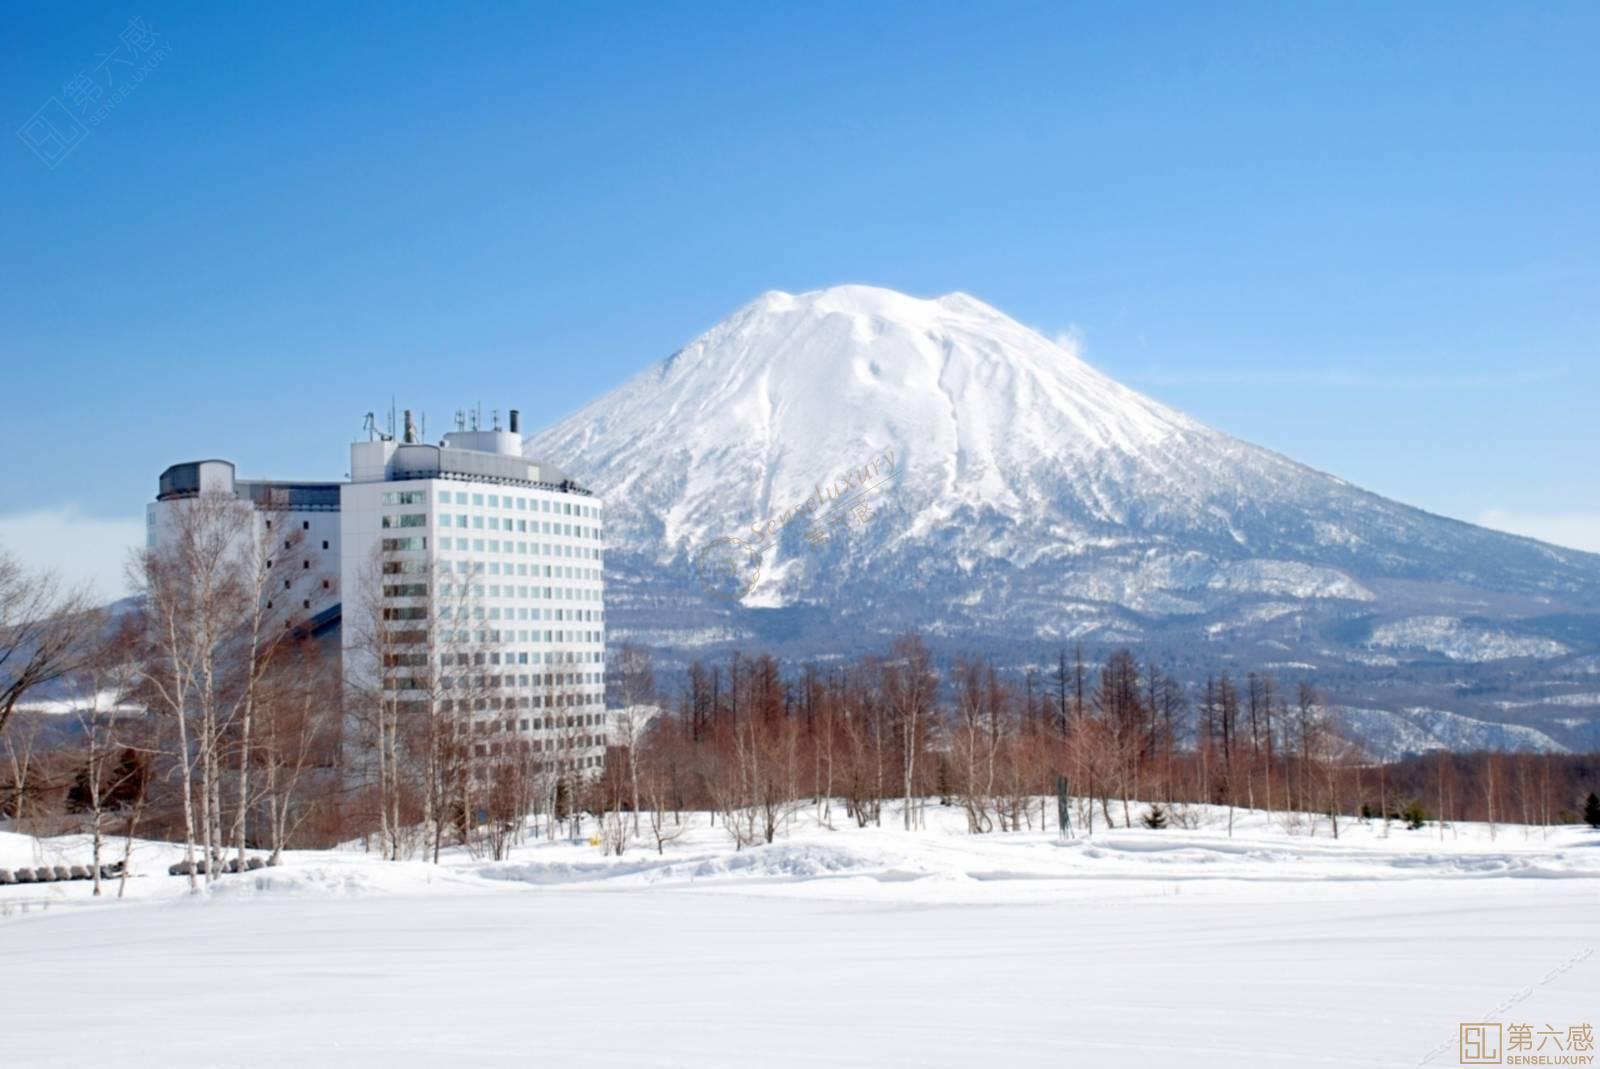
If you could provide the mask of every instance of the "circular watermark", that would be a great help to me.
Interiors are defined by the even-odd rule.
[[[740,600],[751,591],[761,576],[761,562],[759,549],[736,537],[722,536],[706,544],[694,557],[694,570],[703,588],[713,596],[734,601]]]

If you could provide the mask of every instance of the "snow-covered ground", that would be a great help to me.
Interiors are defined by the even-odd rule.
[[[1458,1065],[1458,1023],[1489,1020],[1565,1029],[1600,1017],[1600,833],[1463,825],[1445,831],[1346,823],[1340,839],[1242,814],[1231,839],[1214,811],[1194,830],[1119,829],[1062,843],[1053,831],[967,836],[959,810],[929,807],[925,830],[905,833],[890,810],[881,829],[821,828],[808,810],[772,845],[738,851],[702,818],[661,856],[644,847],[615,859],[584,843],[529,843],[498,864],[453,851],[442,865],[383,862],[357,851],[293,853],[282,868],[221,878],[207,897],[192,897],[164,868],[182,852],[166,844],[139,843],[128,901],[93,901],[84,883],[0,887],[0,1065],[341,1065],[458,1064],[777,1066],[987,1065],[1380,1066]],[[84,843],[0,835],[0,867],[84,862]]]

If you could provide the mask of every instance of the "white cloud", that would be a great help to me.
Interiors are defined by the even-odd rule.
[[[1051,337],[1055,344],[1077,357],[1082,358],[1084,353],[1085,344],[1085,337],[1084,332],[1080,326],[1074,323],[1061,330],[1055,332]]]
[[[1538,539],[1558,546],[1600,553],[1600,514],[1560,513],[1539,514],[1510,512],[1497,509],[1489,509],[1479,514],[1476,522],[1483,526]]]
[[[103,600],[113,600],[127,594],[125,568],[130,548],[142,547],[146,535],[142,519],[111,518],[86,515],[77,505],[0,515],[0,545],[29,567],[53,569],[68,584],[90,583]]]

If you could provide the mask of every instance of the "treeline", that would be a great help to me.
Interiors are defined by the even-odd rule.
[[[1538,825],[1577,821],[1600,777],[1595,758],[1502,753],[1434,754],[1390,764],[1371,760],[1350,740],[1338,710],[1304,680],[1287,687],[1269,673],[1221,674],[1188,686],[1123,649],[1090,666],[1079,649],[1059,651],[1053,670],[1007,674],[990,661],[958,657],[942,672],[924,643],[913,635],[901,638],[885,653],[785,673],[773,656],[734,653],[722,660],[691,663],[683,686],[631,744],[615,746],[597,805],[605,813],[709,811],[740,845],[772,840],[792,815],[809,805],[821,821],[881,825],[885,801],[898,799],[902,826],[917,826],[930,803],[960,807],[973,834],[1060,825],[1053,798],[1061,791],[1074,799],[1067,818],[1080,829],[1196,823],[1199,802],[1224,808],[1230,833],[1238,809],[1264,811],[1292,830],[1334,835],[1351,819],[1426,823],[1476,821]]]
[[[976,656],[940,663],[916,634],[860,658],[786,668],[770,655],[736,653],[691,664],[681,686],[661,694],[648,652],[624,645],[605,665],[609,713],[596,705],[597,680],[556,656],[516,675],[483,630],[462,627],[430,638],[413,618],[397,619],[379,582],[370,598],[345,606],[346,656],[297,614],[306,568],[277,568],[298,535],[270,534],[245,503],[201,497],[158,552],[139,553],[129,570],[141,597],[138,612],[110,615],[0,554],[0,813],[18,830],[47,835],[78,831],[92,836],[97,872],[105,850],[128,851],[135,836],[184,842],[193,879],[208,878],[248,852],[360,842],[390,858],[431,858],[456,845],[498,859],[527,835],[597,836],[614,853],[645,842],[659,849],[682,830],[685,811],[704,811],[741,846],[771,841],[807,806],[826,824],[921,826],[929,804],[959,808],[972,834],[1059,827],[1058,794],[1073,799],[1064,816],[1077,829],[1196,824],[1198,802],[1223,807],[1230,832],[1238,810],[1264,811],[1289,828],[1336,835],[1349,819],[1546,825],[1578,820],[1600,779],[1593,756],[1435,754],[1384,765],[1355,747],[1336,707],[1306,682],[1250,672],[1184,681],[1122,649],[1091,665],[1081,649],[1059,650],[1054,665],[1017,672]],[[25,697],[47,688],[71,713],[22,712]],[[469,584],[456,584],[453,618],[477,619]]]

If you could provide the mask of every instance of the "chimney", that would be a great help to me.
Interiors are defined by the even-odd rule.
[[[519,410],[513,409],[509,411],[509,431],[512,433],[520,433],[520,427]]]
[[[413,420],[413,415],[411,410],[404,410],[404,431],[403,442],[406,444],[414,444],[418,441],[416,425]]]

